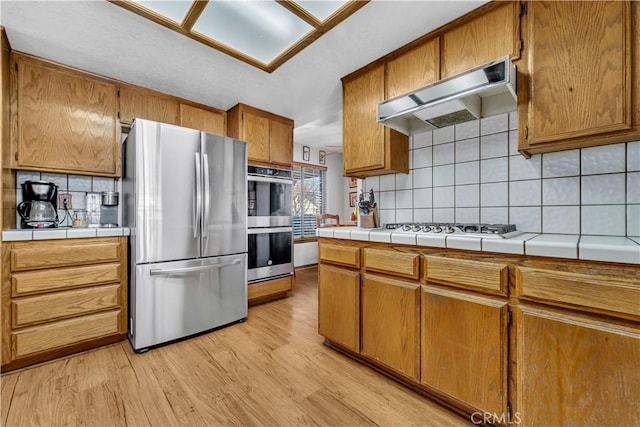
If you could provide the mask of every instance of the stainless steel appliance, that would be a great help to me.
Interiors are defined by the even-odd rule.
[[[118,227],[118,215],[119,193],[111,191],[106,191],[101,193],[100,218],[100,227]]]
[[[395,223],[385,224],[384,228],[401,232],[441,235],[449,235],[469,237],[488,238],[504,239],[516,236],[524,232],[516,230],[516,226],[512,224],[495,224],[473,223],[442,223],[428,222],[426,223]]]
[[[263,227],[292,226],[292,174],[290,170],[253,166],[248,166],[248,227]]]
[[[377,108],[377,121],[402,133],[409,135],[427,130],[449,126],[484,117],[488,117],[502,113],[516,110],[517,103],[516,86],[516,69],[509,57],[505,56],[457,75],[450,77],[414,91],[380,103]]]
[[[247,179],[248,185],[248,276],[249,286],[253,283],[293,274],[293,238],[292,215],[292,195],[293,189],[292,172],[288,170],[255,166],[249,166]]]
[[[43,181],[25,181],[22,185],[22,189],[23,201],[17,205],[17,211],[21,218],[21,228],[53,228],[58,226],[57,203],[58,188],[54,183]]]
[[[129,259],[130,311],[129,339],[136,351],[243,320],[247,317],[247,156],[246,142],[171,125],[136,119],[125,142],[125,160],[123,181],[124,225],[131,228]]]

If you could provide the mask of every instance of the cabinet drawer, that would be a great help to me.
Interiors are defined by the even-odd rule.
[[[120,264],[110,263],[112,264],[105,264],[47,270],[41,270],[28,272],[16,273],[12,275],[12,297],[25,295],[79,287],[98,284],[114,283],[120,281]]]
[[[419,279],[419,255],[415,253],[403,252],[382,249],[370,248],[364,248],[364,265],[366,270],[373,271],[382,272],[394,275],[415,279]]]
[[[290,275],[289,277],[281,278],[248,285],[248,299],[250,300],[264,297],[279,293],[291,291],[292,289],[292,278]]]
[[[121,314],[120,310],[107,312],[74,318],[12,332],[12,351],[14,359],[20,357],[66,346],[84,341],[114,334],[119,333],[119,318]]]
[[[521,297],[553,303],[563,303],[627,314],[634,316],[640,316],[640,286],[639,282],[624,281],[608,276],[583,274],[522,267],[517,267],[516,272],[516,294]]]
[[[104,240],[99,241],[88,239],[82,240],[68,240],[41,242],[33,242],[13,244],[10,259],[11,271],[17,271],[33,269],[105,262],[114,262],[119,261],[120,253],[120,243],[118,239]]]
[[[43,322],[115,308],[119,305],[119,295],[120,285],[108,285],[54,293],[45,295],[16,299],[12,301],[12,327],[17,328]]]
[[[319,251],[319,257],[322,262],[327,262],[351,267],[360,268],[360,248],[351,246],[347,246],[325,243],[321,243]]]
[[[480,289],[507,295],[508,274],[508,268],[506,264],[501,264],[455,258],[447,258],[435,256],[425,256],[425,276],[426,280],[434,282],[456,286]]]

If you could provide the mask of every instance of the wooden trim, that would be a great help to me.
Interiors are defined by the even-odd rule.
[[[283,7],[316,29],[322,25],[322,22],[313,15],[303,8],[298,4],[294,2],[286,0],[276,0],[276,3]]]
[[[294,240],[294,244],[299,243],[304,243],[317,242],[317,236],[313,236],[315,237],[295,237]]]
[[[202,13],[208,4],[210,0],[195,0],[192,4],[185,17],[181,24],[182,27],[187,30],[190,31],[195,23]]]
[[[300,271],[308,270],[313,269],[317,269],[318,265],[318,263],[313,263],[315,264],[310,264],[302,266],[295,267],[294,270],[295,272]]]
[[[388,61],[397,57],[434,38],[438,37],[451,30],[469,22],[478,17],[498,7],[504,6],[504,2],[495,0],[484,4],[462,16],[441,26],[422,36],[385,55],[354,71],[342,77],[341,80],[343,82],[351,80],[368,71],[378,66],[384,65]]]
[[[321,166],[309,163],[295,162],[294,160],[291,165],[294,166],[304,167],[323,171],[327,171],[327,167],[325,166]]]

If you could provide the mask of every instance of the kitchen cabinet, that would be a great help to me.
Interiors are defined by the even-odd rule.
[[[343,79],[343,172],[344,176],[362,177],[394,173],[408,173],[408,137],[377,122],[377,104],[385,99],[385,65],[378,65],[362,74],[347,80]]]
[[[421,88],[437,81],[440,77],[440,39],[437,37],[415,47],[399,56],[386,62],[386,78],[385,82],[386,90],[386,94],[385,99],[390,99],[416,89]]]
[[[248,289],[248,304],[253,305],[281,298],[286,296],[288,292],[292,291],[293,287],[293,276],[289,276],[270,280],[249,284]]]
[[[2,371],[11,370],[125,339],[127,329],[127,237],[109,238],[98,238],[4,242],[2,256]]]
[[[116,86],[106,81],[68,68],[20,54],[13,54],[11,104],[12,123],[12,151],[11,167],[17,169],[50,171],[66,173],[115,176],[120,174],[120,133],[116,118],[117,112],[117,101]]]
[[[179,104],[177,99],[161,93],[142,88],[129,86],[124,86],[119,89],[119,115],[121,124],[130,126],[135,118],[140,118],[165,123],[179,125]]]
[[[442,49],[441,78],[446,78],[460,73],[496,59],[508,55],[514,60],[520,57],[520,1],[510,1],[479,16],[474,19],[442,34]]]
[[[226,136],[226,112],[217,110],[200,108],[192,105],[180,103],[179,107],[180,117],[180,126],[191,128],[214,134]]]
[[[640,3],[625,1],[581,2],[540,2],[528,2],[527,25],[523,30],[526,58],[518,65],[523,77],[519,86],[519,149],[526,154],[555,151],[635,140],[640,137],[640,76],[637,69],[640,59]]]
[[[238,104],[227,112],[227,128],[228,136],[248,142],[248,162],[273,164],[281,166],[290,166],[293,160],[293,132],[294,122],[287,118],[280,116],[243,104]]]
[[[425,279],[430,282],[488,293],[502,295],[506,296],[508,292],[508,266],[503,262],[495,262],[480,260],[468,259],[455,256],[445,256],[425,255],[424,259],[425,267],[423,268]]]
[[[380,272],[411,279],[418,280],[420,273],[420,257],[418,253],[378,248],[363,248],[364,262],[364,266],[367,271]]]
[[[365,274],[362,278],[361,301],[362,335],[361,354],[374,360],[415,381],[420,381],[420,284],[406,281],[396,280],[374,274]]]
[[[640,376],[637,371],[640,358],[640,330],[637,324],[626,324],[593,316],[581,315],[569,311],[523,305],[514,310],[517,339],[517,356],[516,373],[517,401],[514,409],[521,417],[521,426],[559,425],[640,425]]]
[[[360,272],[323,264],[319,264],[318,296],[318,326],[319,334],[329,340],[359,354],[360,348]]]
[[[480,295],[467,292],[426,285],[421,288],[421,380],[423,384],[457,400],[474,410],[495,414],[505,414],[507,410],[507,387],[508,343],[507,339],[508,317],[508,300]]]

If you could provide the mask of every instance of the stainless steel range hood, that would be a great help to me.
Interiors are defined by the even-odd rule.
[[[515,110],[517,105],[516,86],[516,69],[507,56],[465,72],[404,95],[379,103],[377,109],[377,121],[407,135],[452,125]]]

